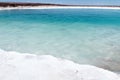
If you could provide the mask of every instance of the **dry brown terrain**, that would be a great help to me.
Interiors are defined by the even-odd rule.
[[[120,7],[120,5],[70,5],[60,4],[56,4],[42,3],[30,3],[16,2],[0,2],[0,7],[12,7],[25,6],[73,6],[86,7]]]

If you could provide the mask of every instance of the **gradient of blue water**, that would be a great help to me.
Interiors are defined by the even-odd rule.
[[[88,64],[92,64],[97,66],[106,68],[112,70],[116,70],[116,71],[120,70],[120,60],[119,62],[120,56],[120,10],[106,10],[86,9],[47,9],[45,10],[16,10],[0,11],[0,48],[6,50],[10,50],[29,53],[51,55],[68,59],[72,60],[78,63]]]

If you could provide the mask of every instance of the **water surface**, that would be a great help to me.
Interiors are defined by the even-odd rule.
[[[67,59],[83,64],[91,64],[96,66],[105,68],[110,70],[119,71],[120,71],[120,19],[120,10],[106,10],[86,9],[56,9],[47,9],[45,10],[12,10],[0,11],[0,48],[9,51],[17,51],[23,53],[23,52],[27,53],[45,55],[52,55],[58,57]]]

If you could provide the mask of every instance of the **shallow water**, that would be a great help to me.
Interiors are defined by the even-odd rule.
[[[120,10],[105,10],[85,9],[68,9],[70,10],[64,9],[48,9],[44,10],[16,10],[0,11],[0,48],[9,51],[13,51],[24,52],[33,54],[50,55],[67,59],[69,59],[78,63],[85,64],[91,64],[100,67],[115,71],[120,71],[120,19]]]

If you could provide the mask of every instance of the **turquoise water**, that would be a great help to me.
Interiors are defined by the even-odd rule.
[[[17,51],[23,53],[39,54],[44,55],[50,55],[71,60],[81,64],[91,64],[96,66],[105,68],[110,70],[119,71],[120,71],[120,10],[105,10],[85,9],[47,9],[45,10],[6,10],[0,11],[0,48],[9,51]]]

